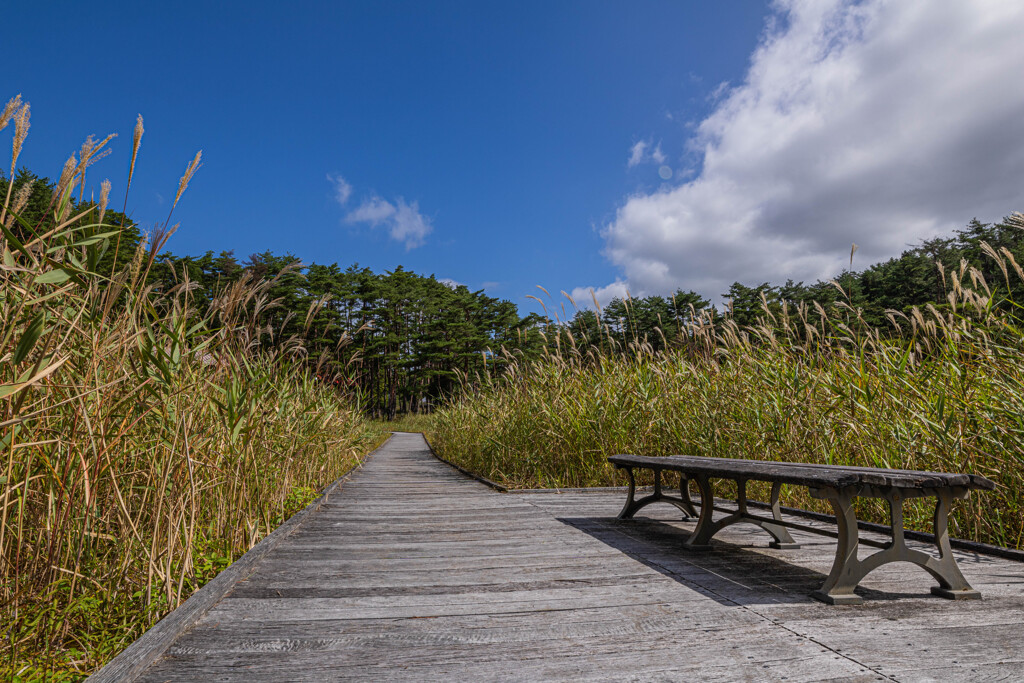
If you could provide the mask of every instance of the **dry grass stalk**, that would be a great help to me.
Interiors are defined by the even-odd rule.
[[[14,114],[21,107],[21,95],[19,94],[8,101],[0,115],[0,130],[2,130],[8,125]]]
[[[52,211],[54,226],[5,258],[0,306],[0,617],[6,635],[0,646],[0,677],[74,678],[95,669],[357,461],[379,436],[332,386],[318,382],[303,362],[304,350],[295,339],[268,338],[256,313],[273,305],[269,293],[274,282],[248,278],[242,285],[225,291],[207,314],[200,314],[194,302],[194,285],[186,280],[163,293],[146,284],[146,272],[173,230],[158,230],[127,264],[101,276],[71,264],[95,262],[110,238],[93,242],[80,238],[118,229],[102,223],[111,185],[103,182],[98,206],[83,208],[70,197],[84,170],[102,151],[103,142],[89,144],[78,161],[72,154],[60,179]],[[15,214],[23,205],[24,185],[9,208]],[[198,154],[179,189],[183,190],[199,165]]]
[[[180,180],[177,192],[172,206],[172,210],[176,205],[190,182],[195,173],[201,165],[202,150],[199,150],[190,164],[188,165],[184,174]]]
[[[12,148],[12,159],[10,167],[9,177],[13,180],[17,163],[19,157],[30,126],[30,105],[26,103],[17,106],[20,102],[20,94],[8,103],[1,118],[3,124],[2,128],[6,126],[8,120],[13,119],[15,126]],[[11,192],[13,188],[13,182],[8,183],[7,192],[2,209],[0,209],[0,223],[5,223],[11,198]]]
[[[1020,275],[1008,255],[985,249],[1004,281],[997,294],[978,270],[965,265],[948,273],[952,286],[944,309],[933,305],[902,312],[888,311],[891,329],[874,329],[865,322],[859,310],[845,302],[830,311],[818,304],[795,311],[766,311],[759,323],[746,328],[696,311],[670,352],[654,353],[647,340],[632,340],[627,353],[601,351],[615,346],[611,335],[577,349],[564,342],[540,362],[514,364],[502,382],[486,384],[438,413],[431,429],[432,442],[445,457],[511,487],[574,487],[621,483],[605,458],[614,453],[657,455],[684,453],[722,457],[755,457],[795,461],[976,472],[1000,483],[996,493],[960,504],[952,520],[957,535],[1014,547],[1024,547],[1024,519],[1017,512],[1024,503],[1024,423],[1024,327],[1016,302],[994,303],[1009,290],[1008,280]],[[906,512],[911,523],[927,529],[932,511],[914,507]],[[866,502],[862,513],[884,523],[887,511]],[[812,508],[818,504],[793,490],[790,503]]]

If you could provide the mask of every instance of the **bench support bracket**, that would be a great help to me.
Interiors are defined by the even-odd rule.
[[[654,493],[638,500],[635,499],[636,485],[633,468],[625,468],[629,481],[626,503],[617,518],[622,519],[630,519],[641,509],[655,502],[663,501],[674,505],[682,511],[685,519],[696,518],[698,515],[690,499],[687,478],[682,474],[680,478],[680,494],[679,498],[664,494],[662,489],[661,470],[654,470]]]
[[[816,498],[829,500],[837,519],[839,535],[835,559],[830,573],[822,587],[810,595],[815,599],[831,604],[845,605],[862,604],[862,598],[854,593],[854,589],[867,574],[885,564],[901,561],[910,562],[924,569],[938,581],[940,585],[930,589],[933,594],[950,599],[979,599],[981,594],[970,586],[960,571],[952,554],[948,533],[948,515],[953,498],[966,498],[967,488],[944,488],[927,491],[894,489],[870,490],[864,489],[811,489],[811,494]],[[889,503],[892,541],[886,548],[862,559],[858,559],[859,537],[858,521],[852,504],[855,497],[864,494],[885,499]],[[906,546],[904,535],[903,503],[905,496],[936,495],[937,501],[933,518],[935,542],[939,553],[938,557]]]
[[[801,546],[795,541],[784,526],[750,516],[747,510],[746,480],[737,480],[737,509],[716,522],[713,518],[714,508],[714,494],[709,476],[695,476],[694,480],[698,487],[701,497],[701,511],[696,528],[684,544],[687,549],[702,550],[710,549],[710,539],[722,529],[735,523],[750,523],[759,527],[773,537],[770,547],[781,549],[796,549]],[[775,483],[772,488],[771,503],[773,519],[782,521],[779,499],[781,484]]]

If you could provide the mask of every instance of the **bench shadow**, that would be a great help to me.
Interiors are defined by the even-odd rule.
[[[730,527],[729,540],[713,539],[711,551],[692,551],[683,548],[683,543],[694,526],[692,522],[669,522],[645,517],[623,520],[613,517],[555,517],[558,521],[585,533],[642,564],[722,604],[737,605],[819,603],[808,595],[822,586],[826,574],[787,561],[778,555],[811,551],[831,563],[835,550],[835,541],[826,537],[809,540],[805,537],[798,539],[804,546],[799,550],[772,550],[764,553],[754,549],[767,549],[768,536],[755,527],[744,525]],[[928,591],[932,580],[921,571],[919,589],[913,592],[891,592],[860,586],[855,591],[866,601],[882,602],[913,598],[933,598]]]

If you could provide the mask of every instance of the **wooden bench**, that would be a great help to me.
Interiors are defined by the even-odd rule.
[[[863,601],[853,590],[868,573],[889,562],[908,561],[928,571],[941,585],[932,588],[932,594],[951,599],[978,599],[981,595],[966,582],[952,554],[948,533],[948,514],[953,500],[965,498],[972,489],[993,490],[995,483],[979,475],[821,465],[692,456],[649,457],[630,455],[614,455],[608,460],[619,469],[625,469],[629,480],[628,498],[618,518],[629,519],[648,504],[661,501],[676,505],[688,517],[698,517],[697,526],[683,545],[689,549],[709,549],[712,536],[725,527],[741,522],[755,524],[772,536],[771,546],[779,549],[798,548],[787,528],[835,536],[827,530],[782,519],[779,496],[782,485],[805,486],[813,497],[830,501],[838,523],[838,543],[833,567],[822,587],[811,596],[830,604],[859,604]],[[939,557],[907,547],[904,537],[903,500],[930,496],[937,499],[934,515],[934,538]],[[857,496],[885,499],[890,507],[891,542],[881,543],[859,538],[859,526],[852,503]],[[747,481],[771,482],[770,517],[752,513],[748,508]],[[735,509],[716,506],[711,479],[724,479],[736,482],[737,496]],[[654,493],[637,500],[634,468],[654,471]],[[679,496],[667,495],[663,489],[662,474],[666,470],[680,473]],[[859,544],[881,547],[881,551],[858,560]],[[690,481],[699,489],[700,502],[692,501],[689,492]],[[717,520],[713,519],[715,511],[728,513]]]

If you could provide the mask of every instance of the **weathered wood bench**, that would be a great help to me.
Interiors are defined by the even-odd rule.
[[[805,486],[813,497],[830,501],[838,526],[838,543],[833,567],[822,587],[811,596],[830,604],[860,604],[863,600],[853,591],[868,573],[889,562],[906,561],[924,568],[940,583],[931,593],[950,599],[979,599],[981,594],[969,586],[952,555],[947,526],[952,500],[965,498],[972,489],[993,490],[995,483],[979,475],[821,465],[693,456],[649,457],[617,454],[608,459],[617,468],[626,470],[629,481],[628,498],[618,517],[625,520],[650,503],[662,501],[676,505],[688,517],[698,517],[697,525],[683,545],[689,549],[709,549],[712,536],[725,527],[741,522],[755,524],[772,536],[771,546],[779,549],[798,548],[787,527],[825,535],[836,535],[820,528],[783,519],[779,499],[782,485]],[[930,496],[937,499],[934,515],[934,538],[939,557],[907,547],[904,536],[903,500]],[[890,507],[891,542],[881,543],[859,538],[859,527],[852,501],[858,496],[885,499]],[[749,509],[746,488],[747,481],[771,482],[770,517],[754,514]],[[716,506],[711,479],[734,480],[737,490],[736,509]],[[637,500],[634,468],[654,471],[654,493]],[[679,496],[668,495],[663,491],[662,473],[669,470],[680,473]],[[863,559],[858,559],[859,544],[876,546],[883,549]],[[692,501],[689,491],[691,481],[700,493],[700,503]],[[728,513],[715,521],[715,511]]]

